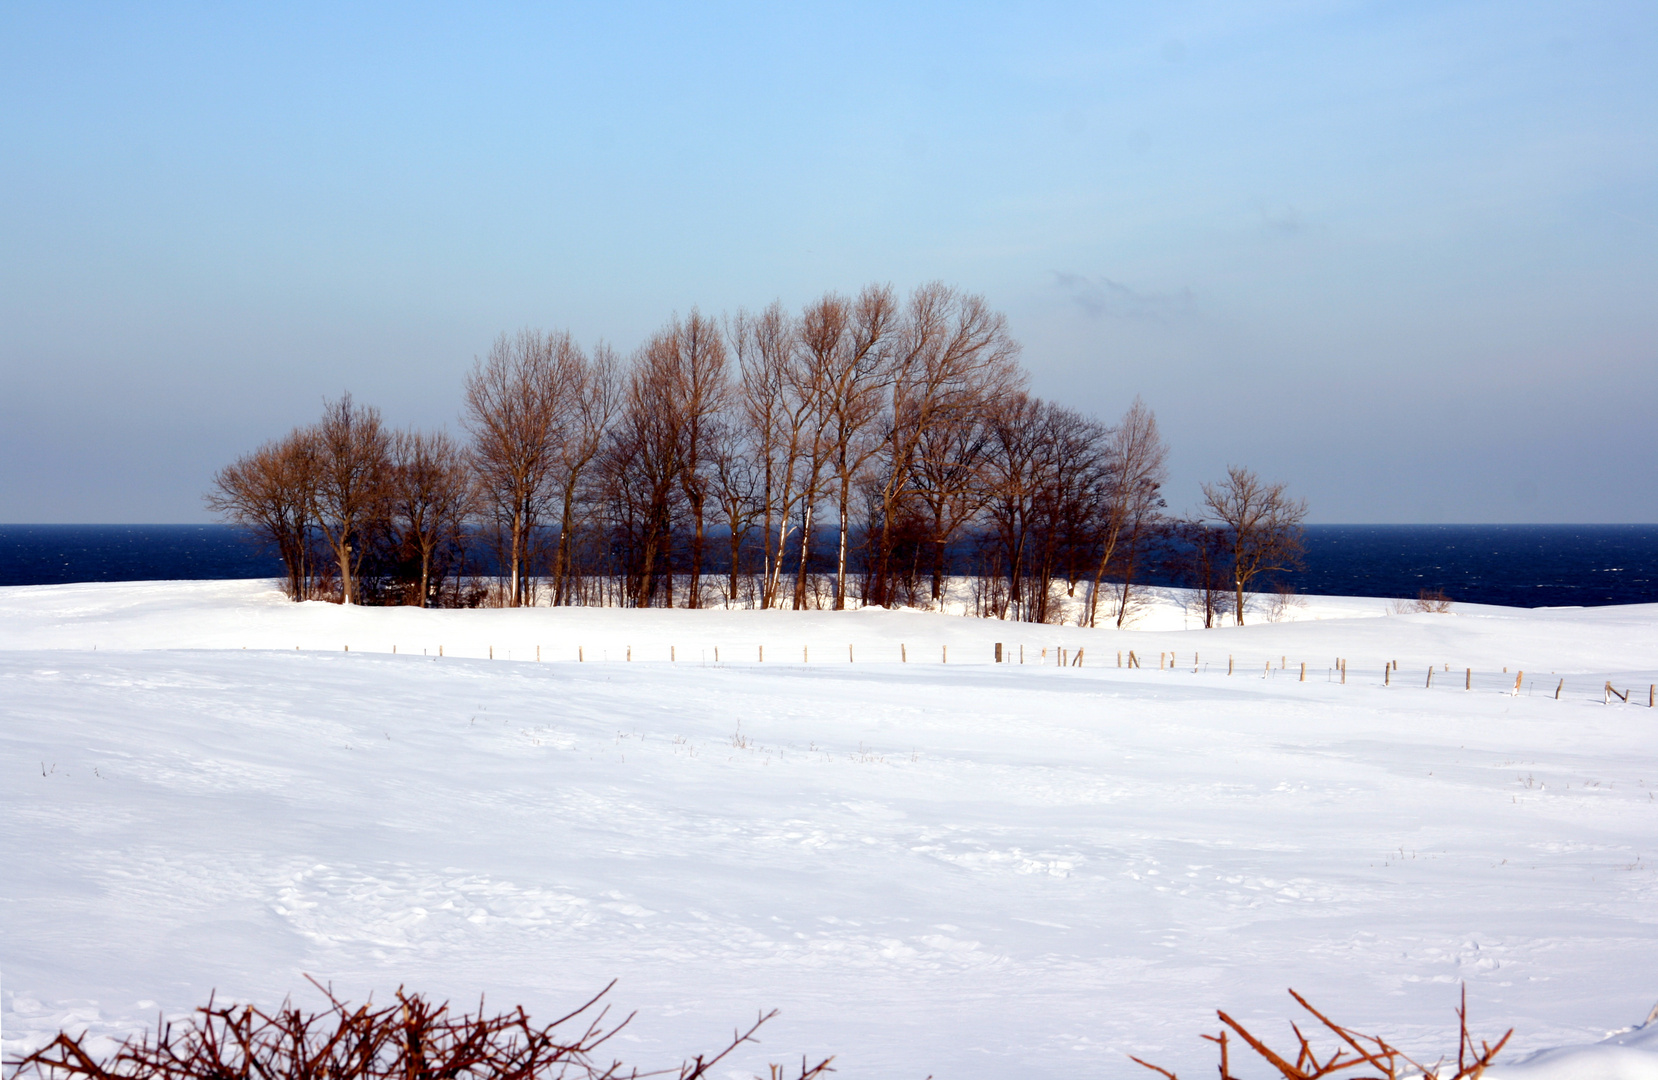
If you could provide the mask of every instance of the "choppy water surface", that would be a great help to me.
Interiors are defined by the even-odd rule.
[[[1299,592],[1328,595],[1416,596],[1423,589],[1442,589],[1457,601],[1532,607],[1658,602],[1658,525],[1483,526],[1322,526],[1308,528],[1307,570],[1290,578]],[[27,525],[0,527],[0,585],[21,585],[97,581],[279,577],[281,563],[233,527],[218,525]]]

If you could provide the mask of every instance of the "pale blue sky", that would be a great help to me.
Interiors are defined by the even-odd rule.
[[[1174,449],[1170,504],[1181,510],[1231,461],[1289,482],[1326,522],[1658,521],[1658,4],[1290,3],[1228,4],[554,8],[0,4],[0,521],[203,521],[199,495],[219,464],[319,413],[322,399],[348,389],[398,423],[454,426],[463,371],[499,330],[555,326],[629,350],[674,310],[726,311],[884,280],[905,288],[934,277],[979,292],[1008,313],[1039,392],[1111,418],[1140,393],[1157,412]]]

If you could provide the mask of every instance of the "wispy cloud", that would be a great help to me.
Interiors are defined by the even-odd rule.
[[[1164,322],[1192,317],[1196,309],[1196,297],[1188,287],[1172,292],[1146,292],[1106,277],[1091,277],[1067,271],[1053,271],[1054,285],[1091,318],[1106,317]]]

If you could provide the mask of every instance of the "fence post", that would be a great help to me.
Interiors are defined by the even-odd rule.
[[[763,662],[763,644],[758,646],[758,662]]]
[[[901,651],[901,662],[907,662],[907,646],[902,642],[900,647]]]
[[[1228,671],[1227,673],[1229,676],[1233,674],[1234,661],[1233,656],[1229,653],[1228,660]]]
[[[584,662],[584,647],[579,645],[578,648],[578,662]],[[440,648],[440,656],[441,654],[441,646]]]
[[[1390,686],[1390,677],[1392,668],[1391,664],[1384,667],[1384,686]]]
[[[1471,690],[1471,667],[1465,670],[1465,690]]]
[[[1559,700],[1564,683],[1564,679],[1560,678],[1555,694],[1555,700]]]
[[[854,663],[854,648],[853,644],[849,643],[848,650],[848,659],[849,663]]]
[[[1430,666],[1427,673],[1425,688],[1431,689],[1432,679],[1434,669]]]
[[[1299,681],[1304,683],[1306,674],[1306,663],[1302,662],[1301,664]]]
[[[941,647],[941,663],[947,663],[947,644],[942,646]]]
[[[996,642],[994,648],[995,658],[995,662],[999,664],[1003,662],[1003,644],[1000,642]]]

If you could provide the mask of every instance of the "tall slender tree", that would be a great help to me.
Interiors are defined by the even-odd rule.
[[[562,394],[576,350],[567,333],[550,336],[528,328],[513,336],[500,335],[485,358],[476,361],[465,383],[463,422],[471,436],[470,461],[479,481],[480,496],[505,534],[508,585],[507,606],[518,607],[528,596],[528,563],[533,536],[546,513],[550,479],[556,464],[557,428],[565,402]]]
[[[314,430],[317,459],[314,511],[315,521],[339,568],[341,604],[358,603],[357,574],[374,538],[372,530],[385,519],[389,457],[389,441],[377,408],[357,406],[348,392],[326,406],[323,417]]]
[[[396,431],[390,438],[389,507],[392,523],[404,547],[418,564],[417,584],[409,600],[417,606],[428,607],[434,595],[434,562],[443,548],[459,548],[464,538],[465,524],[476,504],[474,482],[463,451],[446,432]]]

